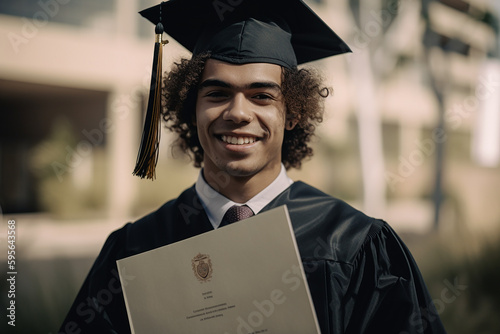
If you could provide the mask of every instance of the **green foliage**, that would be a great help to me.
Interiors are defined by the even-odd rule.
[[[92,146],[88,141],[78,141],[74,129],[69,121],[64,118],[59,118],[54,122],[50,136],[34,148],[31,155],[30,167],[37,179],[37,197],[43,211],[51,213],[54,218],[65,219],[81,218],[91,212],[105,207],[105,183],[106,159],[101,148]],[[81,175],[90,175],[87,180]]]
[[[482,241],[478,251],[473,254],[462,253],[458,255],[440,241],[441,245],[430,246],[426,244],[428,250],[422,261],[422,269],[425,279],[438,311],[448,333],[458,334],[481,333],[500,333],[500,284],[500,237],[492,241]],[[454,239],[455,246],[466,250],[475,242],[471,236]]]

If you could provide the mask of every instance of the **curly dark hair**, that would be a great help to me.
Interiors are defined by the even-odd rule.
[[[282,68],[282,93],[284,97],[287,115],[287,120],[297,120],[297,125],[291,130],[285,132],[282,148],[282,161],[286,169],[293,168],[301,168],[302,160],[313,155],[313,150],[308,145],[318,124],[323,121],[323,99],[329,95],[329,89],[323,86],[322,79],[318,73],[310,69]],[[210,57],[210,53],[204,53],[189,59],[181,59],[163,79],[162,88],[162,115],[168,129],[178,134],[175,144],[183,152],[194,158],[194,167],[201,167],[204,153],[198,138],[197,129],[195,123],[195,114],[197,91],[206,62]]]

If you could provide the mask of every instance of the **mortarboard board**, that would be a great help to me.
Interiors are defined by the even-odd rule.
[[[260,59],[285,63],[292,66],[350,51],[349,47],[301,0],[171,0],[139,12],[143,16],[154,24],[158,24],[160,17],[159,13],[162,9],[161,21],[166,33],[190,51],[196,54],[206,51],[211,51],[215,57],[225,56],[229,60],[233,57],[234,63],[261,62]],[[296,58],[297,62],[289,62],[289,58]],[[294,54],[288,54],[293,48]],[[240,55],[234,52],[240,50]]]
[[[158,152],[160,112],[161,62],[161,53],[162,45],[161,34],[165,32],[195,55],[208,51],[211,58],[235,64],[258,63],[269,63],[291,68],[304,63],[351,51],[349,47],[302,0],[170,0],[144,10],[139,13],[156,25],[156,38],[151,88],[141,146],[134,171],[134,175],[153,179]]]

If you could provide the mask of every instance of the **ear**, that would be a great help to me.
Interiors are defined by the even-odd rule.
[[[287,115],[285,122],[285,129],[289,131],[293,130],[294,128],[298,123],[298,119],[294,118],[293,119],[291,115]]]

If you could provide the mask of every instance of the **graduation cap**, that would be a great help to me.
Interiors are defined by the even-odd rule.
[[[133,175],[154,179],[158,154],[160,111],[161,66],[162,48],[162,33],[165,32],[195,55],[209,51],[211,58],[235,64],[260,63],[269,63],[291,68],[304,63],[351,51],[347,44],[301,0],[170,0],[144,10],[139,13],[155,25],[156,38],[151,87],[144,129],[135,169]]]

